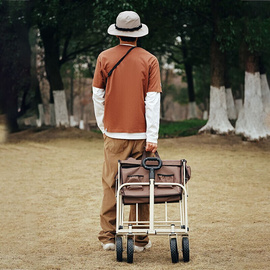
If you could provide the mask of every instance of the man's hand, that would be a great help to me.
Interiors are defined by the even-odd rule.
[[[150,152],[155,153],[157,150],[157,143],[154,143],[148,142],[147,141],[145,150],[148,152]]]

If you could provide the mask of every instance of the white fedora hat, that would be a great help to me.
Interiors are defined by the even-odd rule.
[[[147,35],[149,32],[148,27],[144,24],[142,24],[139,16],[136,12],[130,11],[126,11],[119,13],[119,14],[116,19],[116,23],[109,26],[108,30],[108,34],[117,36],[136,37],[141,37]]]

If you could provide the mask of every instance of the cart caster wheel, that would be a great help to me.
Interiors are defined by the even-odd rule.
[[[171,255],[172,263],[176,263],[179,262],[179,255],[177,245],[177,239],[175,238],[171,238],[170,241],[170,245]]]
[[[122,262],[123,259],[122,254],[123,251],[122,238],[121,236],[117,236],[116,239],[116,257],[118,262]]]
[[[188,262],[190,260],[189,247],[189,241],[188,237],[183,237],[182,240],[182,246],[183,258],[184,262]]]
[[[134,242],[132,238],[127,238],[127,263],[133,263],[133,259],[134,247]]]

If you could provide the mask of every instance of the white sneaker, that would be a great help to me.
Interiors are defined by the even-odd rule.
[[[151,248],[152,246],[152,244],[150,240],[149,241],[146,245],[142,247],[134,245],[134,252],[142,252],[143,250],[147,250]]]
[[[108,244],[101,243],[102,246],[104,250],[108,251],[111,250],[115,250],[115,244],[113,243],[106,243]]]

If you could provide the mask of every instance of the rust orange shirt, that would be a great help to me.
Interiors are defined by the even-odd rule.
[[[145,108],[145,103],[144,103],[147,92],[161,92],[160,72],[157,58],[145,50],[138,47],[132,50],[116,68],[108,79],[106,85],[107,74],[113,67],[125,54],[130,48],[131,46],[119,45],[102,52],[98,57],[93,82],[93,87],[104,89],[106,88],[105,94],[104,115],[104,127],[108,132],[127,133],[138,133],[146,131]]]

